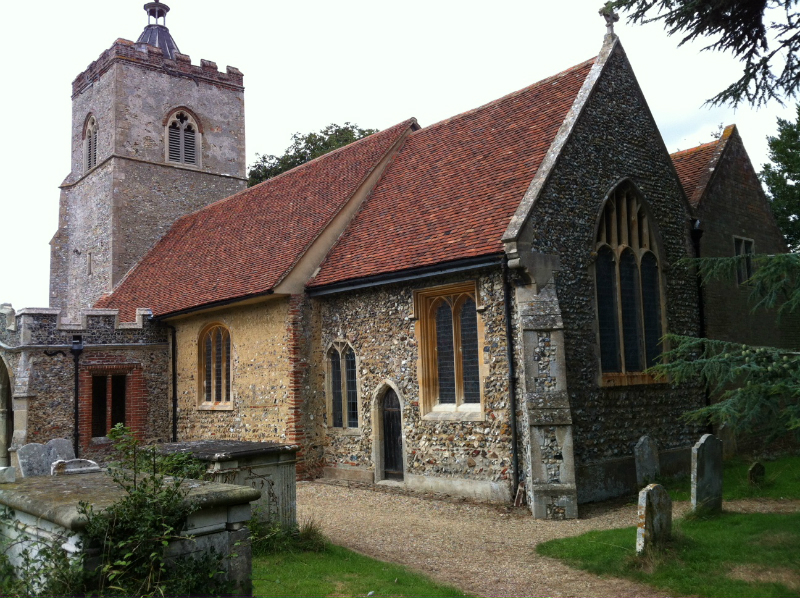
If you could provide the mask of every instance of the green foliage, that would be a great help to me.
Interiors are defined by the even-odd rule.
[[[321,552],[327,547],[328,543],[319,526],[314,520],[308,520],[295,527],[287,528],[277,524],[271,524],[260,519],[256,514],[248,524],[251,534],[251,549],[253,555],[262,555],[291,552]]]
[[[464,593],[455,588],[439,584],[418,573],[412,572],[401,566],[379,561],[335,545],[327,545],[324,551],[281,551],[254,557],[253,566],[254,596],[273,597],[366,596],[372,592],[374,597],[463,597]]]
[[[631,11],[628,20],[635,23],[662,22],[669,35],[680,35],[680,45],[699,38],[711,37],[713,41],[703,49],[729,52],[744,65],[742,77],[708,101],[713,105],[731,104],[735,106],[744,101],[758,107],[773,99],[782,103],[782,97],[793,97],[800,88],[800,62],[797,55],[800,50],[800,15],[795,8],[799,0],[615,0],[606,6]]]
[[[550,541],[537,545],[537,553],[565,561],[569,565],[595,574],[622,577],[651,585],[677,595],[733,597],[780,596],[797,595],[797,585],[800,580],[800,564],[796,556],[800,550],[800,513],[784,514],[742,514],[724,513],[714,517],[677,520],[673,525],[674,540],[661,551],[655,550],[640,557],[635,555],[636,527],[591,532],[579,536]]]
[[[793,122],[777,118],[778,136],[768,138],[769,158],[772,163],[764,165],[760,175],[766,186],[771,199],[771,207],[780,228],[786,239],[788,245],[795,250],[800,250],[800,103],[796,106],[797,120]]]
[[[118,461],[109,467],[109,474],[125,493],[124,497],[98,514],[90,504],[80,503],[78,512],[88,518],[84,535],[87,551],[99,551],[99,565],[90,574],[86,591],[91,596],[221,595],[227,589],[222,568],[222,556],[207,552],[196,558],[184,558],[174,562],[168,562],[165,552],[170,541],[179,540],[187,518],[197,507],[186,499],[188,491],[181,478],[168,475],[170,471],[193,471],[194,463],[181,454],[162,455],[153,447],[142,447],[128,428],[117,426],[109,433]]]
[[[710,391],[719,394],[720,400],[706,407],[690,412],[687,417],[695,421],[711,420],[720,423],[726,423],[741,431],[763,433],[770,439],[790,433],[800,436],[800,352],[769,347],[757,347],[722,341],[667,334],[665,340],[670,350],[664,353],[664,361],[653,369],[657,376],[666,377],[675,383],[700,380]],[[754,309],[776,309],[778,316],[796,311],[800,303],[800,254],[779,254],[774,256],[758,255],[752,257],[755,270],[749,282]],[[744,257],[732,258],[707,258],[691,261],[697,264],[704,282],[733,276]]]
[[[347,122],[342,125],[330,124],[318,133],[313,132],[306,134],[295,133],[292,137],[292,143],[282,156],[266,155],[257,154],[256,162],[250,168],[248,172],[248,186],[252,186],[265,181],[325,154],[376,132],[378,129],[363,129],[354,124]]]
[[[160,453],[155,446],[142,448],[140,443],[129,429],[121,424],[117,424],[108,432],[108,438],[112,441],[113,461],[108,469],[112,472],[123,470],[149,472],[166,476],[171,476],[181,479],[207,479],[207,464],[187,453]]]

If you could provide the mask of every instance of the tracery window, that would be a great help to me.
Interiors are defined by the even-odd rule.
[[[97,163],[97,151],[98,129],[97,121],[94,116],[90,116],[86,124],[84,134],[83,154],[84,156],[84,171],[88,171],[95,167]]]
[[[459,419],[466,415],[469,420],[481,414],[482,388],[480,366],[480,335],[475,283],[469,282],[415,292],[415,310],[419,325],[418,329],[421,355],[421,388],[423,411],[427,414],[439,414],[442,419]]]
[[[199,337],[199,373],[201,402],[207,405],[214,405],[229,406],[231,402],[231,374],[230,370],[231,358],[231,342],[229,330],[222,325],[216,324],[205,329]]]
[[[167,158],[169,162],[191,165],[198,165],[198,148],[200,144],[200,135],[198,124],[189,112],[185,110],[178,110],[167,120]]]
[[[329,420],[329,426],[336,428],[358,428],[359,424],[358,419],[359,407],[358,403],[356,357],[352,347],[344,341],[335,341],[328,352],[328,360]]]
[[[663,323],[661,293],[661,279],[656,248],[656,237],[641,199],[632,184],[623,184],[607,199],[600,221],[596,238],[597,257],[595,267],[596,299],[602,380],[603,385],[630,384],[652,382],[652,377],[642,372],[659,362],[662,350]]]

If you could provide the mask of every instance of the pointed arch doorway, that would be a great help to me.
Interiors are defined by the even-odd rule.
[[[381,436],[379,449],[381,455],[382,479],[403,481],[404,477],[401,408],[399,397],[394,389],[388,388],[380,400]]]
[[[9,449],[13,438],[14,426],[14,419],[12,401],[12,392],[9,373],[4,362],[0,358],[0,466],[9,466],[10,462]]]

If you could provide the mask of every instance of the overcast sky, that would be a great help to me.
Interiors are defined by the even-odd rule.
[[[373,1],[166,0],[171,9],[166,22],[181,51],[198,64],[201,58],[215,61],[222,72],[230,64],[244,72],[248,164],[260,153],[282,154],[294,132],[318,130],[328,124],[348,121],[380,130],[413,116],[423,127],[510,93],[598,54],[606,27],[598,12],[603,0],[517,1],[435,0]],[[18,5],[4,31],[4,143],[0,146],[3,187],[0,205],[0,302],[11,302],[16,309],[48,305],[49,241],[56,231],[60,182],[68,175],[70,153],[71,81],[119,37],[135,41],[147,22],[142,0],[109,0],[105,2],[48,0]],[[740,75],[740,65],[727,55],[701,51],[702,43],[677,48],[678,39],[667,37],[659,25],[629,26],[623,17],[616,29],[670,152],[710,141],[719,124],[737,123],[756,169],[767,160],[766,136],[776,134],[776,117],[793,119],[793,105],[760,108],[710,109],[702,104]]]

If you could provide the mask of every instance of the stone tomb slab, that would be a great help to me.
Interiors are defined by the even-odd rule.
[[[652,482],[660,475],[660,466],[658,446],[655,440],[647,435],[643,435],[635,445],[634,450],[637,484],[640,487]]]
[[[100,472],[101,470],[96,462],[86,459],[74,459],[66,460],[61,459],[54,461],[51,465],[51,475],[69,475]]]
[[[639,492],[638,519],[636,543],[636,554],[641,554],[651,546],[661,544],[671,537],[672,511],[672,501],[667,491],[660,484],[650,484]]]
[[[714,512],[722,510],[723,454],[723,443],[712,434],[704,434],[692,449],[691,488],[691,502],[693,511],[706,511]]]

